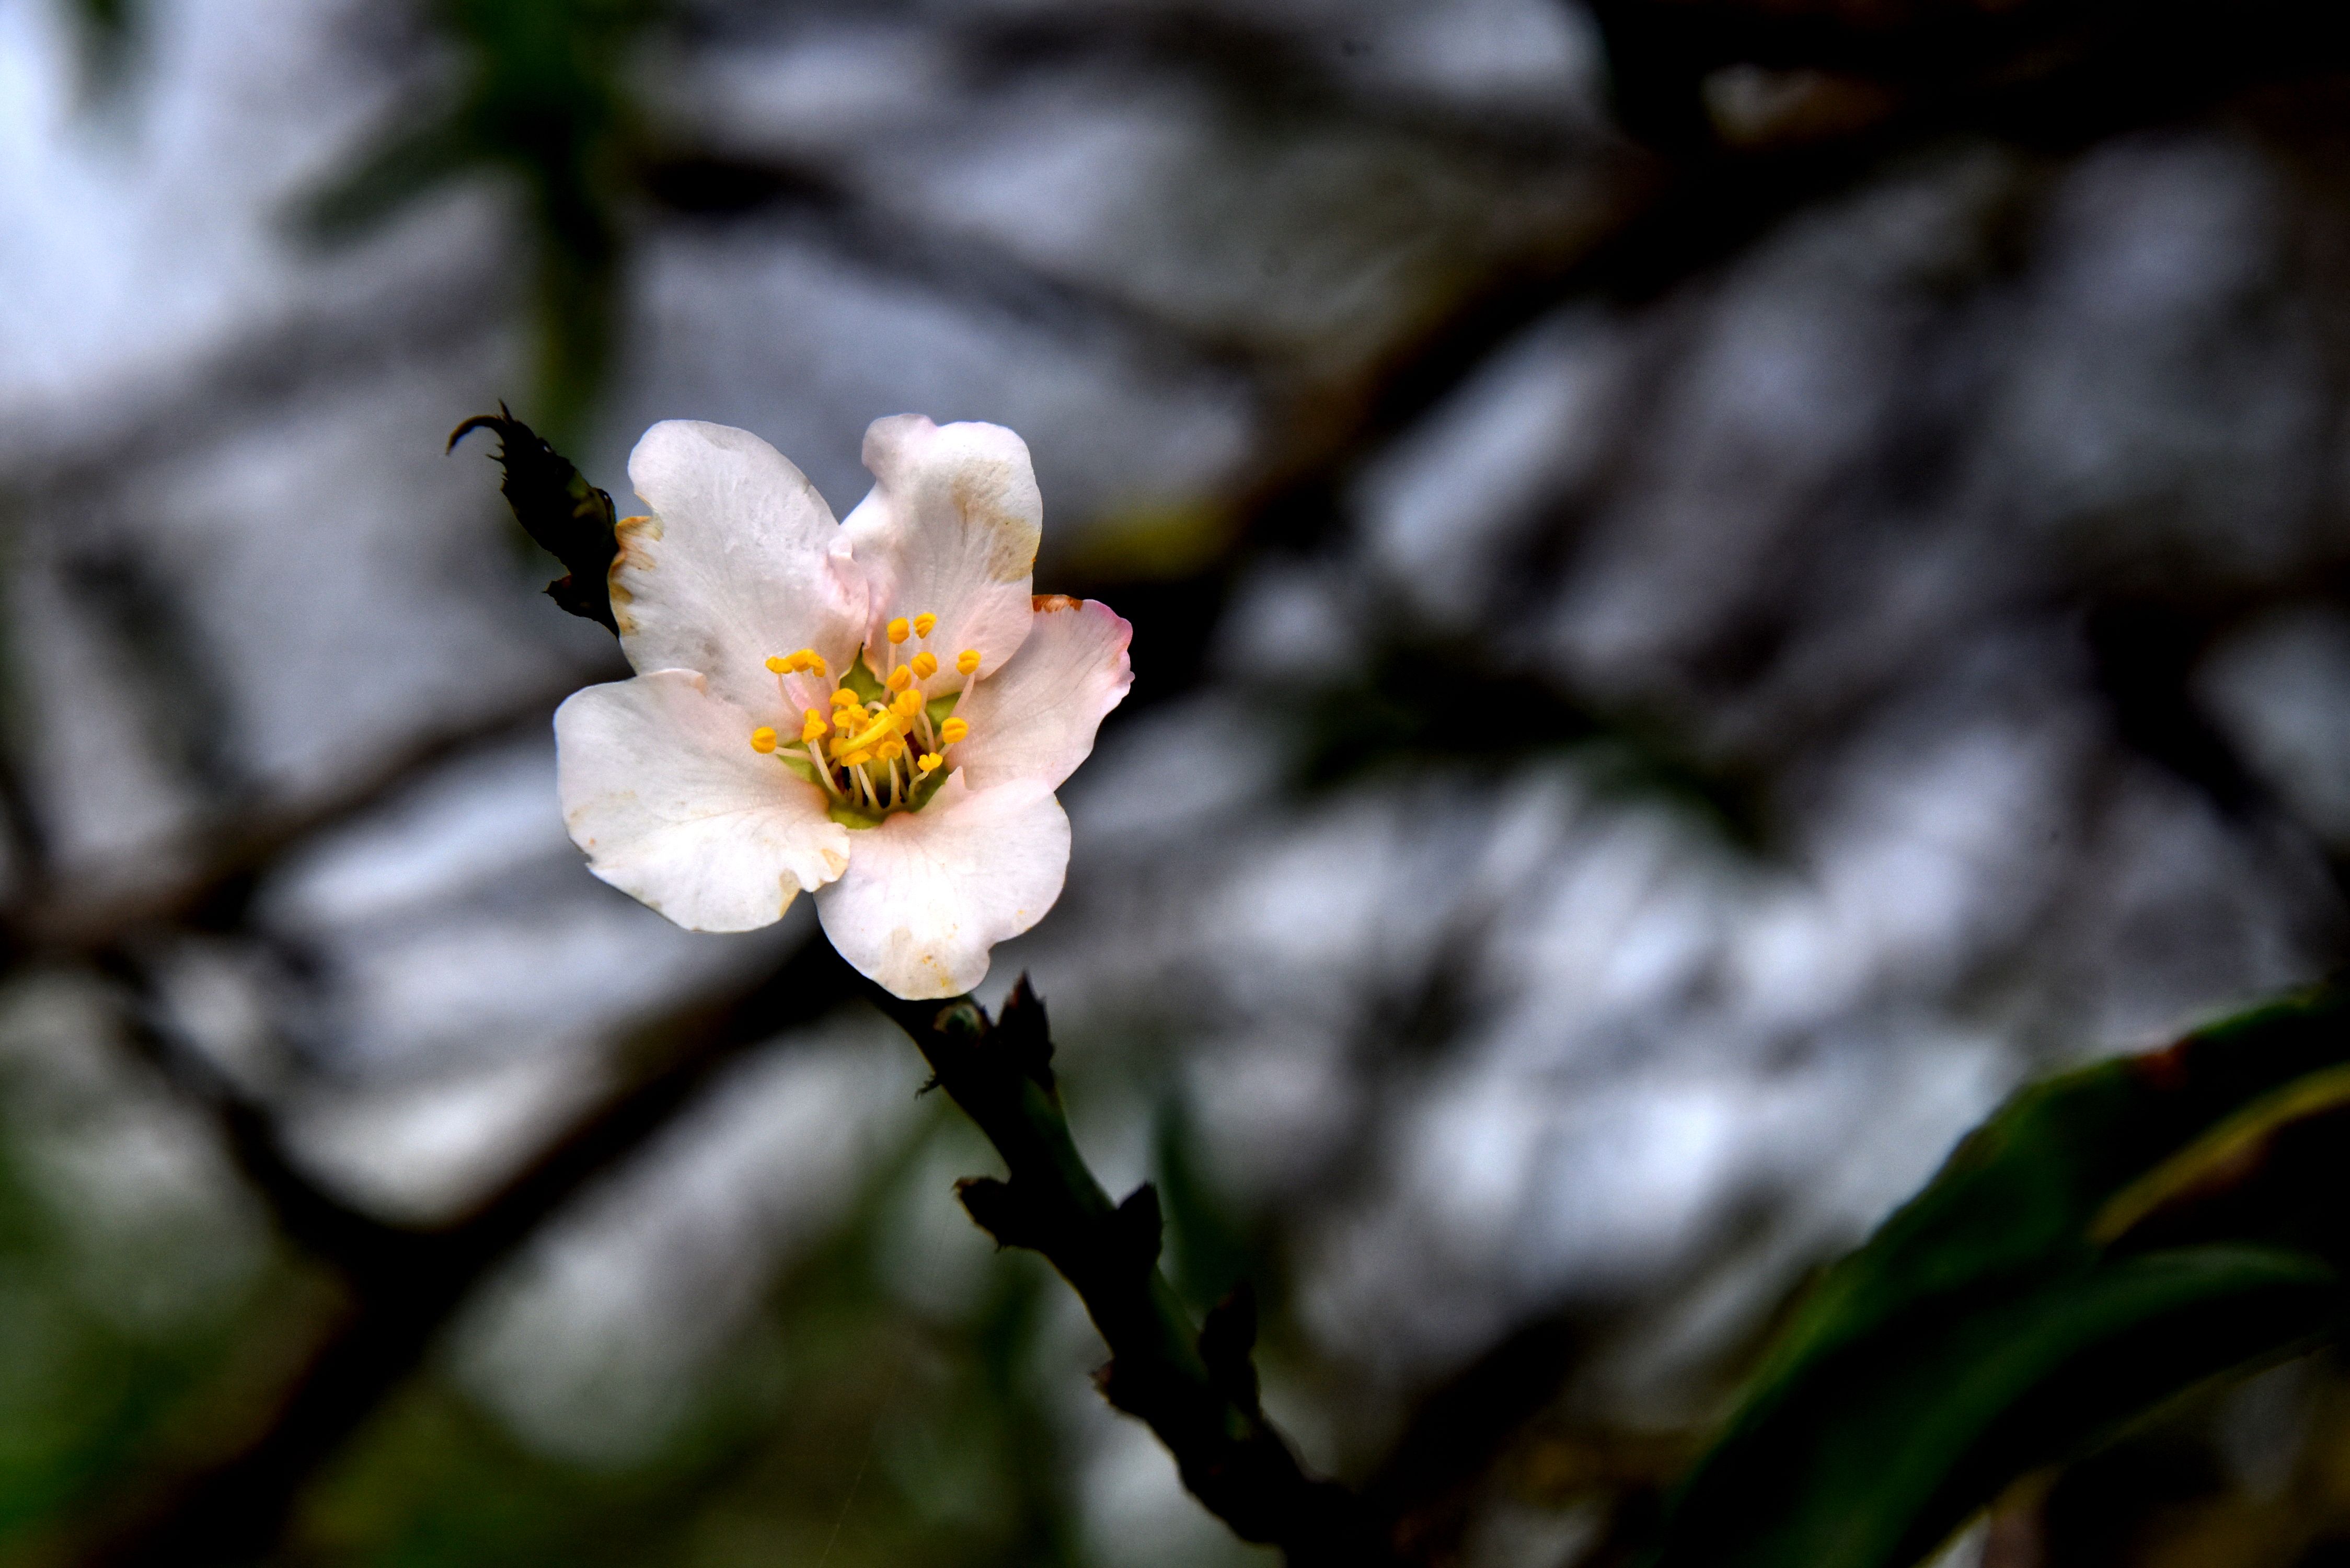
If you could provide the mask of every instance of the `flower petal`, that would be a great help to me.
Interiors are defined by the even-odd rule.
[[[764,659],[811,647],[827,659],[835,677],[844,670],[863,632],[865,592],[844,532],[800,471],[766,442],[744,431],[699,421],[666,421],[648,429],[629,459],[629,479],[655,516],[624,521],[609,583],[624,649],[636,670],[683,669],[704,672],[718,695],[762,719],[773,721],[785,705]],[[792,706],[822,705],[830,683],[812,681]]]
[[[840,877],[848,860],[848,831],[828,817],[825,792],[749,745],[753,717],[712,693],[702,674],[671,669],[577,691],[556,711],[559,794],[571,838],[589,857],[591,872],[690,930],[731,931],[756,929],[778,920],[800,890],[812,890]]]
[[[997,675],[982,680],[955,711],[971,724],[970,736],[953,748],[951,759],[973,789],[985,789],[1015,778],[1033,779],[1053,789],[1067,778],[1090,753],[1101,719],[1122,701],[1133,680],[1128,651],[1132,628],[1102,603],[1056,595],[1035,598],[1032,632],[1018,654]]]
[[[843,524],[870,588],[867,641],[868,663],[882,657],[884,629],[892,618],[934,614],[940,618],[929,639],[899,649],[901,659],[926,647],[942,666],[925,684],[931,696],[962,688],[954,659],[965,649],[979,649],[983,677],[1003,665],[1028,634],[1033,566],[1041,535],[1042,504],[1026,445],[1014,431],[988,423],[954,423],[941,428],[920,415],[899,415],[875,421],[866,434],[862,455],[878,483]]]
[[[944,998],[968,991],[985,978],[991,946],[1030,929],[1052,907],[1063,887],[1070,849],[1069,822],[1048,787],[1024,780],[985,790],[971,790],[959,776],[951,777],[923,810],[895,815],[854,835],[849,870],[817,895],[817,911],[827,936],[850,965],[899,996],[910,999]]]

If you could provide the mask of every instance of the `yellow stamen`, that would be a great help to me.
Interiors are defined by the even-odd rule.
[[[922,774],[926,775],[937,770],[943,763],[942,755],[935,752],[921,754],[918,760],[918,764]]]
[[[862,704],[857,694],[849,689],[844,687],[836,690],[832,692],[830,700],[832,705],[837,709],[844,707],[858,707]]]
[[[940,727],[940,736],[942,743],[951,745],[959,742],[967,737],[970,732],[970,724],[961,717],[950,717]]]
[[[772,672],[779,675],[789,672],[793,668],[791,661],[783,656],[769,656],[764,661],[765,667]]]
[[[922,695],[920,691],[910,690],[899,691],[890,704],[890,711],[901,718],[910,719],[920,712],[924,705]]]
[[[887,688],[893,692],[904,692],[912,685],[914,676],[910,667],[900,667],[890,671],[886,681]]]
[[[937,623],[938,618],[935,614],[926,612],[915,617],[912,623],[914,633],[918,638],[926,639],[930,637]]]
[[[750,742],[754,751],[762,754],[769,754],[775,751],[778,743],[776,732],[771,727],[761,726],[752,732]]]
[[[935,655],[928,651],[923,651],[915,655],[909,664],[915,679],[927,680],[937,672],[939,661]]]
[[[886,626],[886,634],[889,642],[893,644],[902,644],[910,634],[910,626],[908,620],[903,617],[891,619]]]
[[[967,649],[957,655],[955,667],[958,673],[967,676],[973,674],[982,661],[982,657],[978,649]]]
[[[906,754],[909,749],[901,739],[894,735],[880,743],[875,750],[875,755],[882,761],[893,761]]]
[[[835,743],[852,751],[861,752],[869,751],[882,742],[885,738],[894,738],[898,732],[895,714],[885,712],[866,728],[849,739]]]
[[[812,708],[806,711],[800,740],[805,742],[818,740],[826,734],[829,727],[827,721],[820,711]]]

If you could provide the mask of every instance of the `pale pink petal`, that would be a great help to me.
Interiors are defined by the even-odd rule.
[[[718,424],[668,420],[648,429],[629,458],[629,479],[655,515],[624,523],[610,578],[614,610],[627,655],[638,671],[683,668],[705,673],[717,695],[778,726],[785,702],[764,659],[811,647],[826,659],[835,677],[844,670],[863,632],[865,591],[844,531],[798,468],[754,434]],[[822,706],[829,682],[810,681],[792,693],[789,707]]]
[[[901,662],[925,649],[938,656],[941,670],[925,684],[932,696],[962,688],[954,660],[964,649],[979,650],[983,676],[1003,666],[1028,634],[1033,566],[1041,535],[1042,504],[1025,443],[1010,430],[985,423],[954,423],[941,428],[919,414],[877,420],[867,431],[862,455],[878,483],[843,524],[870,588],[867,645],[868,664],[883,659],[883,630],[892,618],[935,614],[939,621],[927,641],[909,641],[896,651]]]
[[[700,672],[671,669],[577,691],[557,709],[558,793],[570,836],[589,856],[592,873],[691,930],[732,931],[760,928],[778,920],[799,891],[814,889],[837,877],[848,862],[849,831],[828,817],[825,792],[750,746],[753,717],[712,693]]]
[[[973,788],[983,790],[1013,779],[1032,779],[1054,789],[1068,777],[1091,752],[1100,720],[1122,701],[1133,680],[1128,650],[1132,627],[1100,602],[1042,595],[1035,600],[1032,631],[1020,651],[999,673],[982,680],[955,711],[972,726],[968,737],[949,751],[949,758]]]
[[[1070,850],[1069,821],[1047,787],[1025,780],[976,791],[952,776],[921,811],[892,815],[872,828],[853,833],[848,872],[817,894],[817,911],[827,936],[850,965],[894,993],[908,1000],[947,997],[969,991],[985,978],[992,946],[1030,929],[1052,906],[1062,889]]]

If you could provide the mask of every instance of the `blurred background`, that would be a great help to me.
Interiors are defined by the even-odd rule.
[[[2350,28],[2326,7],[2186,0],[0,0],[0,1565],[1262,1565],[1185,1497],[1162,1450],[1092,1392],[1098,1340],[1037,1258],[993,1251],[950,1192],[993,1157],[922,1082],[908,1044],[809,956],[810,911],[748,937],[689,936],[585,874],[555,808],[550,711],[573,688],[626,673],[609,636],[552,607],[480,441],[443,456],[450,427],[505,398],[631,511],[624,458],[646,423],[680,415],[753,429],[849,509],[866,423],[901,410],[1010,424],[1031,444],[1048,510],[1038,588],[1100,596],[1135,622],[1135,691],[1065,794],[1077,844],[1061,905],[995,961],[990,1001],[1025,968],[1050,1005],[1077,1135],[1111,1187],[1160,1183],[1179,1286],[1199,1309],[1245,1277],[1266,1305],[1266,1407],[1315,1465],[1366,1486],[1420,1560],[1497,1568],[1624,1563],[1793,1293],[1886,1213],[2016,1083],[2333,971],[2350,934]],[[2090,1460],[2032,1480],[1947,1553],[1954,1564],[2334,1564],[2350,1561],[2350,1383],[2314,1359],[2185,1401]]]

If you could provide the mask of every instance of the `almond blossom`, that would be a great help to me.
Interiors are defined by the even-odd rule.
[[[569,832],[597,876],[690,929],[738,932],[775,922],[802,891],[813,892],[823,929],[853,967],[902,998],[951,997],[983,979],[993,946],[1034,926],[1059,897],[1070,852],[1070,826],[1054,793],[1091,751],[1097,726],[1130,687],[1129,625],[1098,602],[1031,593],[1043,510],[1025,443],[1003,427],[900,415],[875,421],[862,448],[875,487],[841,523],[797,468],[755,435],[721,425],[673,420],[651,426],[631,453],[628,473],[651,515],[623,519],[609,581],[613,612],[634,678],[575,692],[556,713],[559,794]]]

